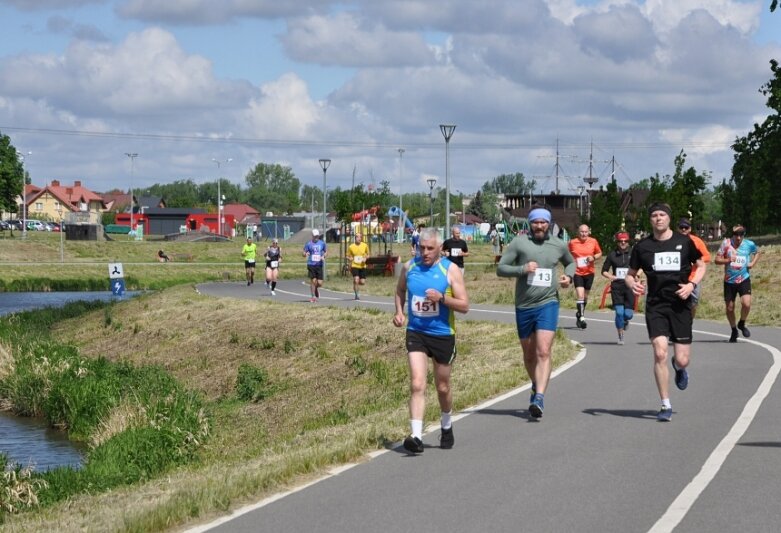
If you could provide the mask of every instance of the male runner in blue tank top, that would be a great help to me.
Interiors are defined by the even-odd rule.
[[[395,297],[395,314],[392,324],[401,328],[405,322],[405,302],[409,319],[407,324],[406,341],[411,377],[411,395],[409,403],[411,434],[405,438],[403,445],[408,452],[415,454],[424,452],[422,437],[427,369],[427,358],[432,358],[434,367],[434,377],[441,413],[440,447],[444,449],[453,448],[454,442],[451,418],[452,412],[452,395],[450,380],[452,364],[456,356],[454,311],[467,314],[469,307],[468,296],[460,269],[448,259],[440,256],[443,241],[435,228],[426,228],[420,232],[420,256],[409,260],[404,266],[398,281]]]

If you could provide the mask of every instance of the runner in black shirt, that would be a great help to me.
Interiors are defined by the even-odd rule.
[[[675,371],[675,384],[681,391],[688,386],[689,377],[686,368],[689,364],[692,336],[691,294],[704,275],[706,267],[699,251],[689,237],[672,231],[670,227],[671,209],[666,203],[655,203],[650,207],[649,212],[653,234],[637,243],[631,253],[629,268],[625,282],[637,297],[646,294],[646,323],[654,354],[654,375],[663,406],[657,415],[658,421],[670,421],[672,413],[668,390],[669,372],[666,365],[669,341],[673,343],[672,365]],[[639,270],[644,271],[648,279],[648,289],[636,279]],[[688,280],[693,264],[697,264],[697,271],[692,281]]]
[[[631,290],[626,286],[625,279],[628,271],[631,249],[629,245],[629,235],[625,232],[616,233],[617,248],[609,253],[604,262],[601,271],[603,276],[611,281],[610,289],[613,308],[615,315],[615,323],[617,331],[619,345],[624,345],[624,333],[633,317],[635,297]]]

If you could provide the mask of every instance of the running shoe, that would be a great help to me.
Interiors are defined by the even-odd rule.
[[[249,281],[247,281],[247,286],[250,286],[251,284],[251,282]]]
[[[274,290],[271,290],[270,294],[273,296],[277,295],[276,294]]]
[[[738,332],[737,328],[732,328],[731,335],[729,339],[729,342],[732,343],[736,343],[738,338]]]
[[[745,322],[744,321],[740,321],[739,323],[738,321],[738,328],[742,333],[743,337],[748,338],[749,338],[751,334],[749,329],[745,326]]]
[[[684,390],[687,388],[689,380],[687,369],[679,368],[675,361],[675,355],[671,359],[673,369],[675,370],[675,383],[679,390]]]
[[[535,394],[535,398],[529,407],[529,412],[533,418],[541,418],[543,415],[544,407],[544,403],[542,398]]]
[[[414,437],[411,435],[404,438],[403,445],[404,449],[413,454],[418,454],[424,452],[424,447],[420,438]]]
[[[313,297],[311,297],[309,301],[312,303],[316,303],[317,302],[317,298]]]
[[[354,300],[360,300],[360,297],[357,295],[355,295]]]
[[[441,429],[440,440],[440,448],[445,449],[449,449],[453,448],[454,444],[454,437],[453,430],[452,426],[448,429]]]
[[[624,345],[624,340],[623,338],[619,338],[617,342],[617,345]]]
[[[657,420],[661,422],[667,422],[671,420],[672,412],[672,407],[668,408],[662,407],[658,413],[657,414]]]
[[[531,405],[534,401],[536,394],[536,385],[532,382],[530,394],[529,404],[530,403]]]
[[[585,329],[587,328],[587,324],[584,317],[580,317],[577,324],[580,329]]]

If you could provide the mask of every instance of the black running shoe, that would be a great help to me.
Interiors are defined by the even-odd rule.
[[[745,326],[745,322],[741,320],[738,324],[738,328],[742,333],[743,337],[748,338],[749,338],[751,334],[749,329]]]
[[[731,332],[731,337],[730,335],[729,342],[732,343],[736,343],[738,338],[738,332],[737,328],[733,328]]]
[[[454,436],[452,426],[448,429],[441,429],[440,440],[440,448],[445,449],[449,449],[453,448],[454,444]]]
[[[411,435],[404,438],[403,445],[404,449],[413,454],[418,454],[424,452],[424,447],[420,438],[414,437]]]

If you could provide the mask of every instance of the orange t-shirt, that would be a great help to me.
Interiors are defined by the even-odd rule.
[[[568,246],[571,253],[576,263],[576,269],[575,274],[581,276],[591,275],[595,274],[595,262],[588,262],[586,258],[590,256],[595,256],[602,253],[602,251],[597,240],[592,237],[587,237],[585,241],[581,241],[579,237],[569,241]]]
[[[702,255],[702,259],[705,264],[709,263],[711,258],[710,253],[705,244],[703,240],[696,235],[690,234],[690,237],[698,250]],[[695,276],[697,270],[697,266],[693,264],[689,279],[690,282]]]

